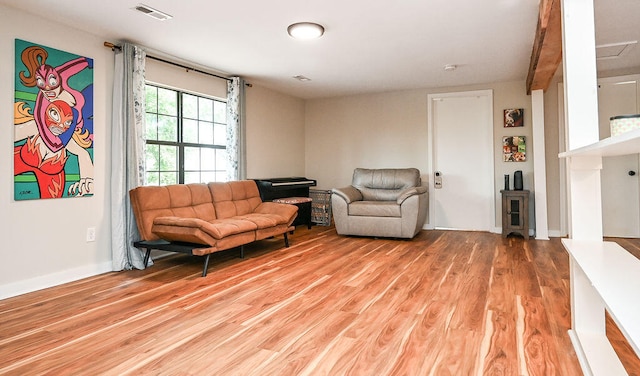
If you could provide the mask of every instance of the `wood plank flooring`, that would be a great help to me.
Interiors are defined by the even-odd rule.
[[[292,247],[284,248],[282,238],[263,240],[245,248],[246,259],[237,259],[237,250],[212,255],[208,277],[200,277],[203,259],[176,254],[159,260],[147,270],[110,273],[0,301],[0,374],[17,375],[381,375],[582,375],[567,332],[570,326],[569,261],[559,239],[536,241],[477,232],[422,231],[413,241],[338,236],[333,228],[317,226],[309,231],[301,226],[290,237]],[[613,327],[611,336],[626,358],[630,374],[637,374],[638,365]]]

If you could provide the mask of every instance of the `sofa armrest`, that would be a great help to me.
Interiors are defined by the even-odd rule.
[[[364,198],[359,190],[352,186],[348,186],[343,188],[336,188],[332,189],[332,192],[346,201],[347,205],[348,204],[354,201],[360,201]]]
[[[400,194],[396,202],[400,205],[408,198],[414,195],[419,195],[425,193],[429,189],[425,186],[420,186],[416,187],[412,187],[407,189]]]

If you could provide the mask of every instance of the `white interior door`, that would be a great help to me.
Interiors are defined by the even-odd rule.
[[[603,158],[603,168],[601,172],[603,224],[603,232],[604,236],[625,237],[640,237],[640,207],[639,154]],[[638,76],[627,76],[623,77],[600,79],[598,83],[598,93],[600,138],[602,139],[610,136],[610,117],[618,115],[637,114],[639,110],[638,103]]]
[[[430,151],[432,150],[430,182],[430,204],[429,217],[430,227],[446,229],[491,231],[495,216],[493,149],[493,99],[491,90],[429,95],[428,102]],[[441,178],[441,184],[436,184],[437,178]]]

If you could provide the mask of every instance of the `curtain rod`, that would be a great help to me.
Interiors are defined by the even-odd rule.
[[[229,81],[233,81],[231,79],[226,77],[217,75],[212,73],[203,71],[195,68],[190,67],[174,62],[151,55],[147,55],[148,58],[175,66],[186,69],[188,71],[194,71],[200,73]],[[105,41],[104,46],[113,50],[121,50],[121,46],[116,45],[110,42]]]

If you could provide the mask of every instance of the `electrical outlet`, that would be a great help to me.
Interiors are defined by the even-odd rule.
[[[95,231],[95,227],[91,227],[87,228],[86,236],[86,240],[87,242],[91,242],[95,241],[96,234]]]

